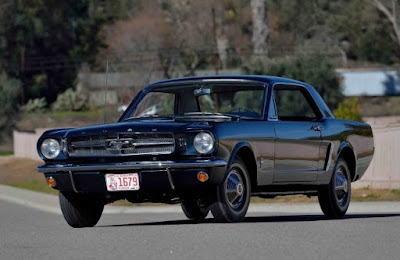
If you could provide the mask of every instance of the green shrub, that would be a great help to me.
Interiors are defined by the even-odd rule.
[[[47,103],[44,97],[42,98],[30,99],[27,103],[20,108],[22,111],[27,113],[44,111],[47,105]]]
[[[335,116],[340,119],[344,119],[358,121],[362,122],[361,107],[359,103],[358,98],[359,97],[351,97],[353,98],[348,98],[346,99],[338,105],[338,107],[334,112]]]
[[[84,111],[89,109],[88,102],[88,98],[82,91],[78,90],[74,91],[71,87],[64,92],[63,93],[58,95],[56,100],[53,104],[52,108],[56,111]]]

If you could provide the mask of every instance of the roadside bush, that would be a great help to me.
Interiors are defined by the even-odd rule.
[[[47,105],[47,103],[44,97],[42,98],[30,99],[25,105],[21,106],[20,110],[27,113],[44,111]]]
[[[88,98],[82,91],[78,90],[73,90],[71,87],[64,92],[63,93],[58,95],[56,100],[53,104],[52,108],[56,111],[84,111],[89,109],[88,102]]]
[[[359,103],[358,97],[351,97],[353,98],[348,98],[346,99],[338,105],[338,107],[334,112],[335,116],[340,119],[344,119],[358,121],[362,122],[361,107]]]

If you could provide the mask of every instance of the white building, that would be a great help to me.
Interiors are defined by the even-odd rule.
[[[340,77],[340,82],[343,88],[344,95],[347,96],[377,96],[400,95],[400,70],[387,69],[338,69],[336,70]]]

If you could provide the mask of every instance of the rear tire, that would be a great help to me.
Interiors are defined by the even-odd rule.
[[[59,192],[59,198],[61,210],[66,221],[70,226],[75,228],[92,227],[97,224],[102,214],[104,208],[104,204],[99,201],[84,195],[72,193]]]
[[[205,219],[208,214],[209,210],[208,208],[205,208],[200,205],[198,200],[194,199],[188,199],[190,200],[186,200],[182,201],[181,206],[184,213],[187,218],[196,221],[200,221],[204,219]]]
[[[250,201],[251,189],[250,180],[246,166],[239,158],[235,158],[234,162],[228,170],[224,180],[217,188],[217,201],[211,205],[211,210],[215,219],[220,222],[238,222],[243,220],[247,212]]]
[[[346,213],[350,203],[351,195],[351,185],[350,172],[346,162],[341,156],[337,162],[329,184],[325,187],[319,191],[318,198],[320,206],[323,212],[327,218],[336,219],[342,218]]]

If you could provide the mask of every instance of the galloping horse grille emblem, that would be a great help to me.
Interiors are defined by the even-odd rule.
[[[113,140],[108,142],[107,147],[108,148],[121,150],[123,148],[130,148],[135,147],[133,143],[131,141],[125,140]]]

